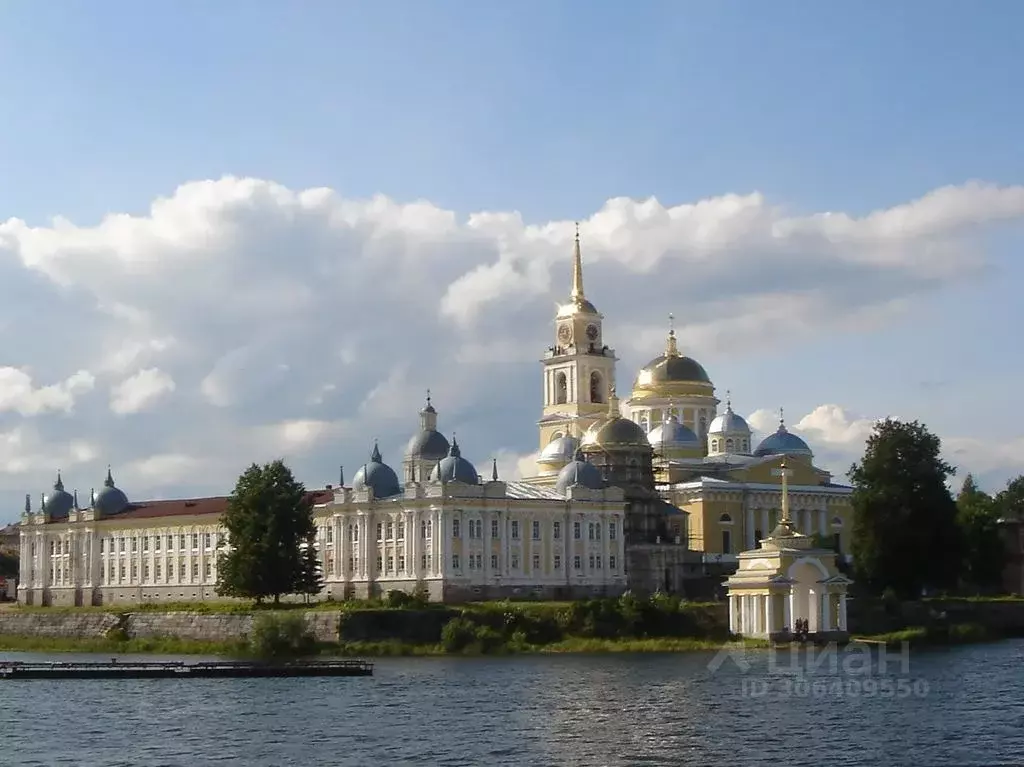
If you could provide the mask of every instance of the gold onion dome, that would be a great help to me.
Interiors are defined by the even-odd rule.
[[[640,426],[628,418],[622,417],[619,411],[619,401],[613,388],[609,398],[609,406],[608,417],[592,426],[584,435],[581,441],[581,448],[596,447],[608,449],[637,448],[651,449],[646,433]]]
[[[635,379],[634,388],[640,389],[657,387],[664,384],[687,383],[696,384],[706,387],[712,386],[711,379],[700,363],[690,357],[679,354],[674,328],[669,331],[665,353],[653,359],[643,366]]]

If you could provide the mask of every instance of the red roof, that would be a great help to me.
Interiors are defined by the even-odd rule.
[[[230,498],[229,496],[167,500],[156,500],[132,503],[122,512],[102,519],[144,519],[177,516],[210,515],[219,515],[225,512]],[[313,504],[325,503],[334,496],[334,489],[320,489],[307,492]]]

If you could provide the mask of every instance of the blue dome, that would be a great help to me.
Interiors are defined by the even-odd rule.
[[[125,493],[115,486],[109,467],[108,472],[102,489],[95,496],[92,504],[93,508],[99,511],[103,514],[115,514],[121,512],[129,505],[129,501]]]
[[[478,473],[472,463],[461,457],[461,452],[457,442],[453,436],[448,456],[438,462],[430,476],[430,481],[452,482],[457,481],[465,484],[476,485],[480,482]]]
[[[577,449],[579,445],[579,440],[571,436],[562,436],[553,440],[542,450],[538,460],[543,463],[566,463],[573,460]]]
[[[590,489],[600,489],[604,487],[604,481],[599,469],[584,458],[582,452],[577,451],[573,460],[562,468],[557,478],[555,487],[558,492],[563,493],[569,488],[575,486],[581,486]]]
[[[680,422],[676,416],[672,415],[660,425],[651,430],[648,434],[648,440],[656,452],[663,447],[667,449],[701,447],[701,443],[698,437],[690,428]]]
[[[369,463],[364,464],[357,472],[353,480],[353,488],[357,490],[370,489],[373,493],[373,498],[388,498],[402,493],[396,473],[392,468],[383,462],[379,447],[375,444]]]
[[[430,461],[436,461],[442,459],[448,455],[450,446],[448,440],[437,429],[437,412],[431,402],[430,394],[428,389],[425,407],[420,412],[420,431],[413,435],[407,444],[406,457]]]
[[[66,492],[59,471],[53,489],[54,492],[46,496],[44,501],[43,508],[44,512],[52,518],[66,518],[75,506],[74,498],[71,494]]]
[[[773,455],[801,455],[812,456],[812,451],[803,439],[787,430],[784,423],[780,423],[778,430],[764,439],[758,446],[754,452],[754,456],[763,457]]]

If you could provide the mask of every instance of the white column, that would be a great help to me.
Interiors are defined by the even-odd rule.
[[[828,536],[827,514],[825,509],[818,509],[818,514],[819,532],[821,536]]]
[[[769,510],[765,508],[760,509],[761,525],[762,537],[766,537],[770,534],[769,523],[770,525],[769,514]]]
[[[821,601],[820,593],[814,589],[808,589],[808,624],[809,631],[813,633],[818,631],[820,623]]]
[[[765,634],[770,637],[772,633],[777,631],[775,624],[775,614],[774,603],[775,599],[773,594],[766,595],[766,625]]]
[[[831,630],[831,596],[829,592],[825,591],[821,596],[820,600],[821,606],[821,614],[820,631],[826,632]]]
[[[840,631],[847,631],[847,597],[846,593],[841,593],[839,596],[839,604],[838,627]]]
[[[753,549],[755,545],[754,540],[754,509],[749,507],[746,509],[745,520],[745,528],[744,533],[746,544],[745,549],[748,550]]]
[[[793,617],[792,613],[793,603],[792,589],[788,594],[783,595],[783,605],[784,617],[783,615],[784,628],[789,631],[793,631]]]
[[[729,626],[730,632],[734,634],[739,633],[738,619],[737,598],[735,595],[729,595],[728,599],[729,613]]]

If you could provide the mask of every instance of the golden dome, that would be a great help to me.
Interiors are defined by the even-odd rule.
[[[584,451],[588,448],[617,449],[625,448],[629,449],[640,448],[651,450],[650,443],[645,432],[639,425],[627,418],[622,417],[619,411],[619,401],[613,389],[609,398],[609,412],[607,417],[592,426],[582,437],[580,446]]]
[[[670,330],[667,341],[665,353],[653,359],[641,368],[634,382],[634,389],[653,389],[663,385],[680,384],[694,384],[700,388],[714,388],[710,378],[700,363],[693,359],[679,353],[674,330]]]

